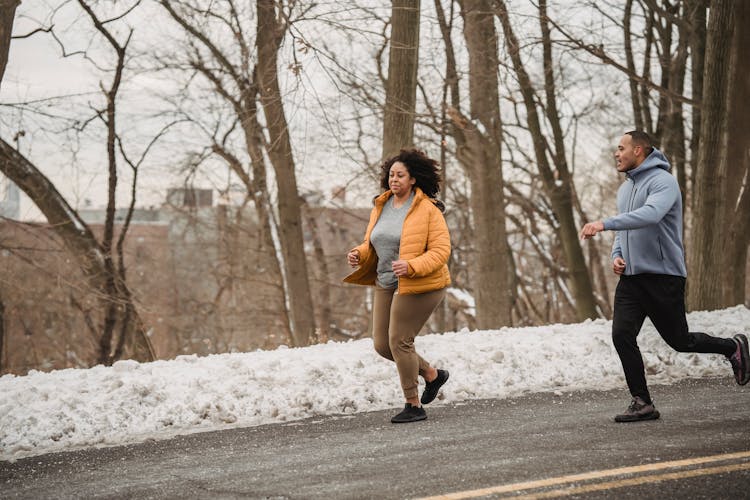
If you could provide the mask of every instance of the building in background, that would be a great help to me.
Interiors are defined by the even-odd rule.
[[[252,203],[242,203],[227,196],[215,198],[211,190],[182,188],[169,190],[161,207],[134,210],[124,245],[126,279],[159,359],[168,359],[181,354],[207,354],[271,348],[290,343],[280,275],[273,271],[277,252],[263,247],[264,235]],[[90,366],[98,347],[100,305],[96,291],[90,290],[75,260],[47,224],[0,220],[0,320],[5,325],[0,373],[25,373],[30,369],[53,369]],[[316,314],[325,308],[330,312],[329,338],[341,340],[368,335],[369,313],[366,287],[343,286],[341,280],[350,270],[345,260],[346,251],[361,240],[370,209],[306,205],[303,229]],[[87,208],[77,211],[99,239],[104,231],[105,210]],[[115,240],[128,212],[119,208],[115,215]],[[318,249],[324,255],[326,274],[321,271]]]
[[[20,219],[20,195],[19,188],[11,181],[5,177],[0,175],[0,217],[16,220]]]

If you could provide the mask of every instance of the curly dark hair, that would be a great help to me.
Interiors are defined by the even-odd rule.
[[[400,162],[406,166],[410,176],[416,179],[415,186],[420,188],[425,194],[431,198],[436,198],[440,190],[440,184],[441,178],[439,170],[439,163],[435,160],[429,157],[422,151],[418,149],[402,149],[399,154],[384,161],[381,167],[381,187],[385,190],[389,190],[389,179],[390,169],[394,163]]]

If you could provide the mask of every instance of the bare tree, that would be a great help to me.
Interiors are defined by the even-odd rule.
[[[133,31],[129,32],[124,42],[119,42],[105,26],[109,21],[100,19],[89,4],[82,0],[77,1],[90,18],[96,29],[106,40],[116,54],[115,70],[110,87],[103,90],[106,100],[106,108],[97,114],[104,123],[107,130],[106,140],[108,180],[108,197],[103,236],[101,242],[106,273],[104,286],[106,295],[112,297],[120,296],[124,299],[123,304],[111,300],[107,305],[104,314],[104,327],[100,342],[100,363],[109,364],[122,356],[125,340],[134,330],[131,320],[140,321],[135,312],[129,289],[124,284],[126,280],[126,271],[122,248],[123,242],[126,237],[135,201],[133,197],[125,223],[121,229],[115,250],[113,250],[116,201],[116,193],[118,182],[117,154],[116,150],[118,137],[116,121],[117,97],[122,81],[126,53]],[[135,327],[143,333],[144,326],[140,324]],[[137,7],[140,2],[135,2],[128,11]],[[119,326],[119,335],[115,338],[115,329]],[[114,252],[118,253],[116,261]]]
[[[318,213],[309,206],[305,208],[305,221],[311,234],[314,256],[313,269],[314,277],[320,291],[316,302],[315,300],[318,329],[316,337],[319,342],[327,342],[331,337],[331,327],[333,323],[332,315],[331,290],[329,279],[331,275],[324,250],[320,229],[317,220]]]
[[[386,158],[398,153],[399,149],[413,145],[419,48],[420,0],[393,0],[392,5],[390,46],[383,126],[383,142],[382,157]]]
[[[239,179],[254,207],[259,220],[257,235],[259,261],[265,253],[270,256],[268,278],[275,283],[280,281],[281,266],[277,256],[266,175],[266,161],[263,154],[263,135],[258,113],[257,99],[258,91],[254,76],[254,61],[252,46],[240,24],[241,15],[232,2],[228,3],[225,11],[214,10],[210,16],[190,2],[160,1],[167,13],[186,32],[187,40],[170,43],[165,54],[157,56],[159,69],[175,70],[186,73],[186,82],[194,82],[200,75],[210,84],[216,94],[229,105],[234,114],[224,133],[219,126],[206,123],[203,116],[194,117],[186,111],[182,112],[186,119],[206,131],[209,152],[224,160],[230,171]],[[238,61],[232,60],[232,54],[221,49],[220,37],[213,38],[205,25],[205,18],[215,20],[225,27],[240,57]],[[294,343],[289,327],[288,311],[285,305],[285,294],[283,284],[275,288],[278,292],[272,301],[283,318],[284,332],[290,343]],[[230,135],[238,126],[241,132],[247,154],[250,159],[248,167],[231,148]],[[195,228],[196,234],[206,233],[206,229],[199,221],[188,218],[190,224],[201,226]],[[209,154],[200,154],[197,161],[204,160]],[[191,297],[188,301],[201,299]],[[216,307],[210,309],[213,314]]]
[[[298,345],[307,345],[315,336],[314,310],[311,295],[303,242],[301,209],[303,202],[298,192],[295,168],[289,131],[278,81],[278,52],[288,27],[288,14],[284,10],[284,1],[257,0],[258,17],[257,30],[258,64],[257,72],[260,95],[270,139],[267,150],[274,169],[278,190],[279,237],[284,258],[283,262],[293,327],[292,333]]]
[[[4,358],[6,346],[5,345],[6,340],[5,329],[5,306],[3,300],[2,295],[0,295],[0,373],[3,373],[5,369],[5,365]]]
[[[706,29],[707,19],[707,0],[687,0],[686,5],[688,12],[688,21],[691,28],[689,34],[691,74],[690,78],[692,95],[700,97],[703,93],[703,78],[705,63],[707,33]],[[700,135],[701,119],[701,106],[691,106],[691,128],[692,132],[690,138],[690,168],[687,191],[693,191],[695,184],[695,177],[698,170],[696,166],[699,155]],[[692,196],[685,205],[686,209],[691,207]]]
[[[452,107],[449,112],[453,123],[453,136],[457,146],[457,157],[470,180],[471,190],[470,202],[472,214],[475,255],[471,282],[475,293],[477,313],[477,327],[486,329],[512,324],[511,311],[514,299],[513,270],[507,238],[505,220],[504,182],[502,168],[502,153],[503,131],[499,105],[498,58],[497,36],[494,25],[494,19],[489,3],[483,0],[465,0],[460,2],[464,26],[464,35],[469,53],[470,120],[464,117],[460,110],[455,67],[448,69],[448,80],[452,82]],[[453,51],[446,25],[442,25],[442,32],[449,54]],[[442,6],[435,5],[442,13]]]
[[[573,210],[575,193],[573,179],[567,163],[564,138],[556,105],[556,92],[552,66],[552,49],[545,1],[539,1],[539,18],[542,30],[544,54],[544,90],[546,97],[546,106],[540,106],[541,102],[521,56],[521,47],[512,25],[504,0],[495,0],[494,4],[497,16],[502,24],[505,41],[519,82],[539,173],[557,219],[557,228],[568,268],[569,277],[579,320],[597,317],[596,303],[590,278],[578,236]],[[551,141],[546,136],[543,128],[542,117],[546,117],[547,123],[552,131]]]
[[[731,305],[747,303],[746,287],[747,261],[750,244],[750,100],[750,74],[742,69],[745,61],[750,60],[750,31],[743,28],[750,20],[750,5],[744,1],[740,5],[736,5],[734,38],[732,44],[732,58],[729,72],[732,78],[728,107],[727,171],[726,198],[732,202],[727,204],[727,212],[723,221],[732,221],[728,228],[725,262],[721,267],[724,273],[724,282],[723,305]]]
[[[77,260],[92,289],[97,291],[102,309],[107,313],[114,303],[115,324],[123,327],[134,328],[135,337],[126,337],[134,358],[144,361],[152,360],[154,356],[152,348],[128,293],[123,293],[127,285],[111,274],[112,264],[106,262],[105,252],[87,225],[61,195],[54,186],[38,169],[6,142],[0,139],[0,170],[26,193],[42,212],[55,232],[62,238],[70,252]],[[109,351],[100,351],[100,356],[106,356],[105,362],[111,363],[115,358],[109,341]],[[107,334],[102,325],[101,338]],[[116,288],[111,287],[112,279],[116,284]],[[128,318],[124,314],[126,310],[130,310]]]
[[[209,136],[211,152],[224,160],[246,189],[261,221],[260,228],[265,249],[275,260],[270,276],[280,281],[280,309],[286,320],[291,343],[306,346],[315,336],[314,315],[303,243],[301,209],[302,201],[298,193],[295,166],[281,92],[278,81],[278,52],[289,28],[291,7],[271,1],[256,2],[257,24],[254,30],[243,22],[246,17],[238,4],[230,1],[209,13],[194,2],[159,0],[162,6],[187,35],[187,71],[203,76],[211,85],[215,93],[229,105],[233,115],[229,127],[219,121],[214,125],[205,124],[205,117],[194,119]],[[269,168],[273,168],[278,194],[278,221],[274,212],[266,184]],[[245,167],[230,138],[237,128],[244,142],[244,153],[249,159],[249,168]],[[171,54],[162,63],[165,67],[185,70],[185,63],[171,61]],[[234,42],[230,47],[223,44],[223,34]],[[211,32],[210,27],[218,29],[218,34]]]
[[[649,133],[660,148],[669,158],[681,189],[684,208],[691,188],[688,162],[697,160],[697,136],[693,133],[690,157],[686,148],[685,104],[695,119],[698,100],[685,96],[685,84],[688,68],[688,60],[692,58],[692,83],[693,95],[700,95],[701,80],[695,76],[702,71],[701,33],[705,36],[705,3],[701,0],[689,0],[678,2],[663,0],[627,0],[622,7],[622,21],[618,23],[613,12],[614,5],[591,2],[590,7],[604,18],[610,20],[623,31],[622,63],[617,56],[605,50],[605,44],[588,42],[572,34],[569,28],[550,20],[550,22],[570,45],[593,56],[598,60],[624,73],[628,78],[634,128]],[[693,132],[698,131],[697,122],[693,119]],[[591,34],[601,40],[601,34],[596,32]]]
[[[631,30],[634,2],[628,0],[623,11],[624,46],[630,86],[635,128],[649,133],[669,158],[680,185],[684,203],[687,198],[687,157],[683,102],[675,96],[683,96],[692,31],[696,28],[689,21],[689,4],[685,2],[660,2],[653,0],[637,3],[642,9],[646,22],[643,32],[636,37]],[[634,52],[634,38],[641,39],[642,51],[640,55],[642,62],[642,71],[637,73]],[[667,91],[653,96],[647,83],[659,78],[659,87]],[[652,110],[654,99],[656,103],[656,114],[655,121]],[[655,51],[657,68],[651,68]],[[640,81],[635,78],[635,74],[639,75]]]
[[[694,283],[688,290],[688,304],[695,309],[712,309],[728,306],[744,300],[744,284],[735,274],[744,274],[749,239],[747,233],[750,218],[748,187],[750,138],[745,130],[734,130],[733,126],[741,126],[746,123],[748,84],[739,65],[748,58],[747,36],[741,33],[741,27],[750,20],[750,9],[727,0],[717,0],[711,4],[709,18],[702,101],[700,139],[693,207],[693,227],[688,255],[691,275]]]
[[[105,92],[107,99],[107,110],[99,115],[107,125],[107,146],[109,165],[109,204],[104,238],[100,244],[88,227],[46,177],[30,162],[5,141],[0,140],[0,170],[26,193],[39,208],[76,258],[93,289],[100,293],[100,301],[103,312],[103,321],[100,337],[99,362],[109,364],[123,356],[127,348],[135,358],[142,360],[153,360],[154,353],[125,281],[125,269],[122,251],[122,243],[127,232],[127,227],[122,228],[117,246],[119,261],[115,264],[112,245],[114,237],[114,193],[117,186],[116,148],[115,101],[121,80],[127,43],[120,45],[104,27],[91,8],[82,0],[78,0],[81,6],[91,18],[97,28],[114,48],[117,54],[117,62],[112,86]],[[1,59],[6,62],[8,45]],[[119,328],[115,342],[115,331]]]
[[[0,0],[0,82],[2,81],[7,63],[11,40],[13,26],[16,8],[20,4],[20,0]]]

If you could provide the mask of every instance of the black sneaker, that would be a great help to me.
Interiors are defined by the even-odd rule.
[[[652,403],[647,403],[640,397],[636,396],[631,401],[630,405],[624,413],[615,416],[615,422],[630,422],[659,419],[660,415]]]
[[[391,423],[407,423],[425,420],[427,417],[425,410],[421,407],[412,406],[410,403],[406,403],[403,411],[391,418]]]
[[[733,337],[737,347],[735,351],[728,359],[732,367],[736,381],[740,385],[746,385],[750,379],[750,356],[748,353],[748,338],[743,334],[738,334]]]
[[[437,397],[439,389],[446,383],[449,377],[449,372],[446,370],[437,369],[437,377],[432,381],[426,383],[425,389],[421,397],[421,404],[428,404],[434,400]]]

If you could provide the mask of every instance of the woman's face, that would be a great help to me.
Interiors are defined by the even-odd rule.
[[[402,162],[395,162],[391,167],[389,173],[389,186],[394,195],[399,196],[403,196],[409,194],[416,181],[416,179],[410,176],[408,169]]]

